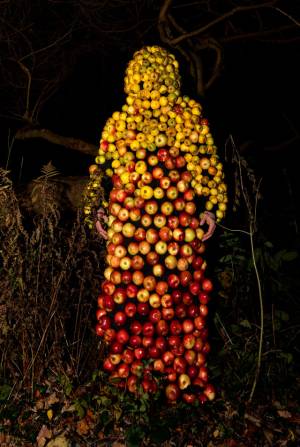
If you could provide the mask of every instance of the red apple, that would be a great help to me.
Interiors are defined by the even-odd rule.
[[[143,362],[142,364],[141,360],[134,360],[131,365],[130,369],[131,373],[139,377],[141,376],[143,369]]]
[[[196,328],[196,329],[201,330],[205,327],[205,318],[204,320],[203,316],[199,316],[194,319],[194,324]]]
[[[163,226],[165,227],[161,227],[159,231],[159,236],[162,241],[167,242],[171,240],[172,236],[172,231],[169,227]]]
[[[126,314],[123,311],[119,311],[115,313],[114,317],[114,321],[117,326],[123,326],[126,322],[127,318]]]
[[[173,353],[170,351],[166,351],[162,353],[162,359],[165,365],[172,365],[174,361],[175,357]]]
[[[140,227],[139,226],[136,230],[134,226],[134,230],[132,235],[130,236],[126,236],[130,238],[134,236],[134,239],[139,242],[145,240],[146,236],[146,232],[144,228]]]
[[[144,347],[139,347],[135,349],[134,350],[134,355],[137,360],[141,360],[145,358],[146,358],[146,351]]]
[[[130,298],[135,298],[137,296],[138,288],[136,284],[128,284],[128,286],[126,288],[126,293],[129,299]],[[132,304],[134,303],[130,303],[128,304]],[[133,315],[129,315],[127,316],[131,316]]]
[[[195,363],[196,359],[196,352],[193,350],[187,350],[186,352],[185,350],[184,357],[186,361],[187,361],[188,365],[193,365]]]
[[[188,404],[194,404],[194,403],[196,400],[196,395],[192,393],[183,393],[182,396],[183,401]]]
[[[180,247],[178,243],[174,241],[168,244],[168,253],[173,256],[176,256],[179,252]]]
[[[161,320],[161,311],[158,309],[152,309],[149,314],[149,321],[153,322],[151,323],[156,323]]]
[[[127,343],[129,339],[129,335],[126,329],[120,329],[116,334],[116,339],[119,343],[123,344]]]
[[[137,309],[137,313],[141,315],[141,316],[145,316],[149,314],[150,308],[148,303],[144,303],[140,302],[139,304],[138,302]]]
[[[212,282],[208,279],[204,279],[202,282],[201,287],[202,285],[202,289],[204,292],[208,292],[208,293],[212,291],[213,290],[213,286]]]
[[[137,377],[134,375],[130,375],[132,376],[129,376],[126,383],[128,391],[134,393],[136,393],[137,389]]]
[[[175,310],[175,315],[179,318],[185,318],[187,314],[186,307],[183,303],[179,303],[181,304],[176,305]]]
[[[137,270],[133,272],[132,276],[132,280],[134,284],[134,285],[139,286],[143,284],[144,279],[144,275],[142,271]]]
[[[167,321],[169,321],[173,319],[175,315],[175,312],[173,308],[171,307],[167,308],[163,308],[162,311],[162,318]]]
[[[95,331],[98,336],[103,337],[105,333],[105,331],[98,323],[95,328]]]
[[[140,346],[141,346],[142,342],[142,340],[140,336],[138,335],[134,335],[130,336],[129,340],[129,344],[132,348],[136,348]]]
[[[179,218],[177,216],[173,215],[171,216],[169,216],[167,220],[167,224],[170,229],[173,230],[179,226]]]
[[[214,386],[210,384],[208,384],[205,388],[203,394],[204,392],[204,394],[209,400],[213,400],[215,398],[216,392]]]
[[[132,273],[129,271],[123,271],[121,274],[121,279],[124,284],[129,285],[127,284],[131,283],[132,279]]]
[[[161,336],[165,336],[167,335],[169,331],[169,327],[167,322],[164,320],[160,320],[156,325],[156,333]]]
[[[181,271],[179,275],[180,283],[183,287],[185,287],[189,285],[192,280],[192,274],[187,270],[183,271]]]
[[[144,336],[151,336],[151,338],[154,334],[155,330],[153,323],[149,321],[148,321],[143,324],[143,328],[142,332]]]
[[[170,294],[164,294],[161,298],[161,304],[163,308],[170,308],[172,306],[173,302],[172,298]]]
[[[175,274],[170,274],[167,279],[168,285],[172,288],[178,288],[179,284],[180,284],[180,280],[178,276]]]
[[[183,241],[184,239],[184,232],[182,228],[175,228],[173,231],[173,237],[175,241]]]
[[[168,400],[172,402],[173,402],[177,401],[180,395],[180,390],[178,386],[174,383],[168,384],[165,390],[165,394]]]
[[[121,354],[123,351],[123,344],[122,344],[119,342],[116,341],[112,343],[110,347],[110,352],[114,354]]]
[[[127,290],[123,288],[119,287],[118,287],[116,291],[114,292],[113,297],[115,303],[118,304],[122,304],[126,301],[127,295]]]
[[[124,363],[123,363],[118,366],[117,371],[118,377],[123,378],[127,378],[129,375],[130,370],[128,364]]]
[[[109,358],[106,358],[103,363],[103,369],[108,372],[110,372],[114,371],[115,367],[115,366],[111,361]]]
[[[155,341],[155,345],[161,352],[165,352],[167,348],[167,342],[165,338],[161,336],[157,337]]]
[[[156,359],[153,363],[153,370],[158,372],[163,373],[165,369],[165,367],[164,362],[160,359]]]
[[[160,178],[159,184],[161,188],[166,190],[170,187],[171,181],[169,178],[164,176],[165,177]]]
[[[189,286],[189,290],[191,294],[195,296],[199,294],[200,290],[200,283],[195,281],[191,281],[193,282],[190,282]]]
[[[182,326],[178,320],[172,320],[170,324],[170,330],[171,334],[175,335],[179,335],[182,331]]]
[[[124,350],[122,355],[122,359],[124,363],[129,364],[133,362],[134,358],[134,351],[128,348]]]
[[[162,178],[164,176],[164,172],[162,168],[158,166],[157,166],[152,170],[152,174],[153,178],[158,180]]]
[[[173,366],[174,370],[179,374],[184,374],[186,370],[187,364],[187,363],[184,357],[177,357],[174,359]]]
[[[192,320],[186,319],[182,322],[182,328],[184,333],[189,334],[193,332],[194,328],[194,324]]]
[[[208,294],[203,292],[200,292],[198,296],[200,303],[205,305],[206,304],[210,301],[210,298]]]
[[[188,316],[194,319],[195,318],[200,315],[199,307],[195,304],[191,304],[188,308],[187,313],[188,311]]]
[[[158,281],[155,289],[158,294],[162,296],[163,295],[168,291],[168,287],[169,287],[167,282],[165,281]]]

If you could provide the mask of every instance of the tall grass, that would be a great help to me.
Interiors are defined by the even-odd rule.
[[[41,175],[35,182],[33,192],[35,199],[39,201],[39,212],[29,219],[21,212],[20,205],[7,171],[0,168],[0,354],[0,383],[9,386],[11,396],[17,396],[20,391],[33,392],[35,384],[41,383],[50,374],[58,375],[67,374],[75,379],[84,380],[87,375],[98,363],[97,354],[97,341],[93,331],[95,302],[98,292],[101,279],[102,247],[100,242],[87,233],[79,212],[70,219],[67,224],[63,221],[59,207],[56,183],[52,179],[58,174],[53,167],[45,166]]]

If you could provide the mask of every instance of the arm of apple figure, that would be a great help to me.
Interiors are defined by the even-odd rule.
[[[213,235],[216,228],[216,224],[215,217],[214,213],[207,211],[206,211],[201,214],[200,226],[201,225],[207,224],[208,225],[208,229],[204,235],[202,239],[202,241],[206,241],[207,240]]]
[[[106,214],[105,210],[101,207],[97,210],[97,217],[96,224],[95,224],[97,232],[105,239],[107,239],[107,233],[105,229],[103,228],[102,224],[107,222],[108,221],[108,217]]]

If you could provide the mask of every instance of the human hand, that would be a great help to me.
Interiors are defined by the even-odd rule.
[[[204,211],[206,212],[202,213],[201,218],[200,224],[201,226],[205,224],[209,225],[208,226],[208,229],[206,233],[204,235],[202,239],[202,241],[205,241],[209,239],[213,234],[216,228],[215,215],[212,213],[208,211]]]
[[[108,218],[103,208],[99,208],[97,211],[97,217],[96,224],[95,224],[97,232],[105,239],[107,239],[108,238],[106,230],[103,228],[102,224],[107,222],[108,220]]]

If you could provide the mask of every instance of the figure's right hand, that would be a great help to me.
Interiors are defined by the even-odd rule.
[[[95,224],[97,232],[105,239],[107,239],[108,238],[106,230],[104,229],[102,225],[108,221],[108,216],[107,216],[105,211],[103,208],[99,208],[97,211],[97,217],[96,224]]]

